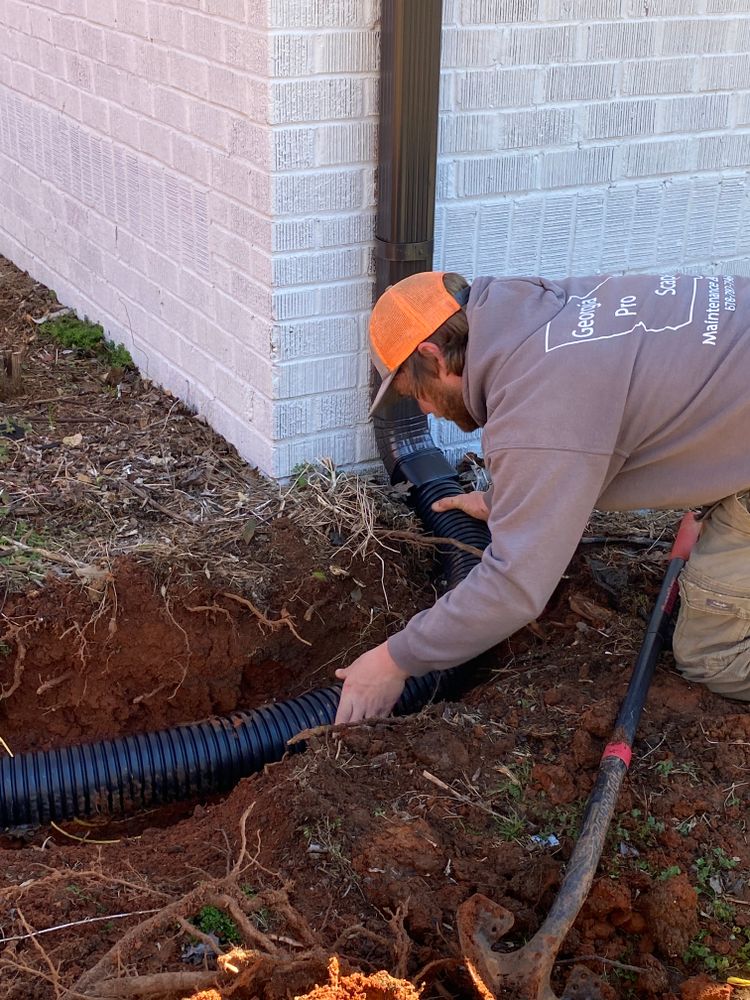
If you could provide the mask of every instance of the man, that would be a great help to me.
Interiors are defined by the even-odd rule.
[[[344,681],[337,723],[387,714],[400,696],[406,678],[464,663],[539,616],[574,553],[592,509],[684,508],[714,504],[681,582],[681,608],[673,643],[676,661],[684,676],[728,697],[750,701],[750,392],[750,279],[728,276],[650,275],[606,276],[550,281],[539,278],[475,279],[465,307],[467,284],[459,275],[425,272],[392,285],[376,303],[370,325],[370,348],[383,379],[373,410],[392,392],[415,397],[423,412],[449,418],[465,430],[482,427],[482,449],[492,482],[492,490],[437,501],[435,509],[459,508],[490,523],[491,541],[480,563],[455,588],[409,621],[404,629],[335,674]]]

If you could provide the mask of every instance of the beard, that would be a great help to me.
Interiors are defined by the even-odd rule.
[[[460,430],[468,433],[477,430],[479,426],[467,409],[464,400],[462,391],[460,386],[448,386],[435,379],[426,398],[430,405],[435,416],[448,420],[456,424]]]

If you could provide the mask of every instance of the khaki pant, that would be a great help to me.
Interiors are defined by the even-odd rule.
[[[673,650],[678,669],[687,680],[704,684],[711,690],[729,698],[750,701],[750,491],[725,498],[714,508],[704,522],[700,537],[680,578],[681,605],[673,640]]]

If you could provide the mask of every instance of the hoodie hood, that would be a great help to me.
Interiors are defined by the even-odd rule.
[[[555,317],[565,305],[567,296],[564,288],[559,284],[537,277],[502,278],[479,277],[474,280],[466,308],[469,332],[466,360],[463,375],[463,392],[466,405],[470,413],[482,428],[487,422],[487,414],[501,402],[504,384],[502,370],[517,349]]]

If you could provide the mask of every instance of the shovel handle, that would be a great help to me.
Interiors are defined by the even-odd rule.
[[[670,559],[678,558],[684,562],[688,560],[691,551],[700,534],[702,523],[698,520],[693,512],[689,512],[682,517],[670,554]]]

